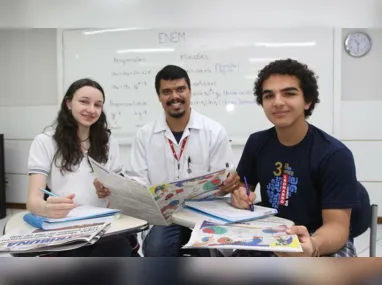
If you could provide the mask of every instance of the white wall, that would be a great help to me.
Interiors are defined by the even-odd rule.
[[[382,2],[378,0],[287,0],[234,0],[194,0],[190,1],[168,0],[155,1],[151,0],[106,0],[41,0],[37,1],[23,0],[1,0],[0,5],[0,27],[59,27],[63,28],[96,27],[100,28],[129,26],[154,28],[177,27],[181,28],[190,27],[276,27],[299,26],[360,27],[376,27],[382,25]]]
[[[382,1],[375,0],[307,1],[300,0],[290,1],[253,1],[230,1],[226,0],[194,1],[134,1],[113,0],[109,1],[41,1],[37,2],[15,1],[0,1],[0,27],[6,28],[35,27],[68,28],[91,27],[240,27],[269,27],[302,26],[357,27],[375,27],[382,26]],[[373,202],[382,205],[382,178],[379,174],[382,144],[382,127],[372,126],[372,122],[381,120],[377,111],[381,110],[381,101],[378,97],[379,83],[374,73],[379,71],[378,63],[382,55],[382,29],[367,29],[374,42],[373,49],[367,57],[355,60],[347,56],[343,49],[342,39],[349,30],[339,28],[336,45],[335,70],[335,124],[336,136],[342,139],[354,153],[359,180],[367,186]],[[31,47],[26,43],[23,47],[31,63],[35,64],[34,72],[47,79],[55,68],[58,81],[54,83],[55,87],[40,88],[47,85],[42,79],[40,83],[29,82],[24,78],[19,84],[29,84],[29,96],[47,96],[36,90],[48,90],[50,97],[47,103],[36,106],[23,106],[24,101],[13,107],[5,106],[1,107],[1,103],[7,94],[0,93],[0,133],[5,133],[6,169],[8,181],[7,192],[7,202],[25,203],[27,182],[26,167],[29,148],[32,138],[53,120],[57,110],[56,98],[61,97],[62,93],[60,38],[56,41],[55,31],[40,31],[32,29],[23,34],[30,39],[39,34],[40,38],[33,48],[45,52],[49,58],[52,54],[57,55],[57,63],[46,60],[44,65],[28,51]],[[123,161],[127,160],[130,146],[121,146]],[[237,162],[240,158],[242,147],[234,146],[234,154]],[[0,50],[6,40],[3,35],[10,33],[0,30]],[[21,47],[16,45],[5,55],[14,56],[13,52]],[[19,70],[24,73],[26,68],[19,57]],[[359,90],[376,94],[365,98]],[[371,115],[377,115],[376,119],[371,120]],[[4,67],[0,63],[0,74]],[[382,217],[382,206],[378,215]],[[19,31],[12,30],[13,35]]]
[[[353,152],[356,162],[358,176],[368,190],[372,202],[382,205],[382,174],[380,170],[380,163],[382,160],[382,128],[380,124],[382,121],[382,97],[381,88],[382,60],[382,28],[377,29],[360,29],[368,32],[372,39],[373,45],[369,54],[362,58],[358,59],[353,58],[347,55],[344,49],[342,49],[341,63],[341,104],[339,112],[340,122],[340,128],[339,137]],[[344,40],[347,34],[356,29],[343,29],[342,37]],[[382,216],[382,207],[379,207],[379,216]]]

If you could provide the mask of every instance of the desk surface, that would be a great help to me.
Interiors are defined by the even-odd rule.
[[[115,219],[112,223],[110,227],[102,237],[106,237],[112,235],[123,233],[128,233],[132,234],[144,231],[144,230],[148,229],[149,225],[146,221],[131,217],[130,216],[120,215],[119,219]],[[23,220],[23,216],[27,213],[25,210],[24,212],[20,212],[11,217],[7,223],[4,228],[4,234],[8,233],[15,230],[31,229],[35,228],[28,224]]]
[[[212,221],[214,220],[208,218],[208,217],[201,214],[188,209],[184,209],[178,212],[177,212],[172,215],[172,219],[173,223],[183,226],[191,228],[193,228],[198,221],[206,220],[210,220]],[[263,222],[278,223],[283,224],[289,227],[294,225],[295,224],[291,221],[283,218],[273,216],[262,219],[256,220],[254,220],[247,223],[251,224],[255,224],[259,222],[260,220]]]

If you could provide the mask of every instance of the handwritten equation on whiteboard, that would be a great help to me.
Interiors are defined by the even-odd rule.
[[[155,106],[151,103],[153,99],[148,100],[147,95],[153,96],[156,93],[154,85],[155,77],[159,69],[163,67],[151,63],[152,59],[145,53],[128,53],[115,56],[111,59],[113,69],[110,73],[110,79],[111,85],[108,87],[110,91],[108,104],[109,114],[109,122],[114,129],[120,129],[123,125],[121,121],[125,117],[132,118],[136,122],[135,127],[139,127],[148,122],[150,115],[150,110],[155,107],[160,108],[160,106]],[[174,53],[173,61],[178,61],[182,63],[182,67],[188,72],[191,82],[191,105],[200,108],[206,108],[223,106],[250,105],[256,104],[251,85],[244,86],[240,90],[227,83],[230,82],[237,82],[237,78],[242,77],[241,70],[241,66],[239,62],[231,61],[214,60],[214,51],[209,52],[203,51],[184,52],[180,51]],[[184,32],[159,32],[157,35],[157,43],[164,46],[169,44],[174,45],[184,43],[187,39],[187,34]],[[251,82],[253,83],[255,76]]]

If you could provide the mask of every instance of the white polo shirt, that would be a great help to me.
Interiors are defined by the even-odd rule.
[[[94,178],[91,167],[88,161],[86,153],[79,166],[73,168],[73,172],[64,172],[61,174],[60,170],[56,165],[53,160],[55,154],[57,149],[56,143],[52,136],[54,132],[46,132],[37,135],[32,143],[30,150],[28,162],[28,174],[37,173],[43,174],[47,176],[47,184],[52,192],[60,196],[65,196],[71,193],[75,193],[74,202],[79,205],[89,204],[95,206],[106,207],[108,203],[107,198],[101,199],[97,197],[95,188],[93,184]],[[122,173],[122,167],[119,163],[119,146],[116,140],[110,135],[109,142],[109,147],[108,162],[104,166],[111,171],[118,173]],[[60,160],[58,160],[57,165],[60,165]]]
[[[222,125],[199,113],[192,109],[189,121],[184,131],[180,142],[178,143],[166,122],[165,114],[156,120],[141,127],[138,131],[133,143],[129,160],[126,171],[129,176],[136,176],[148,179],[147,184],[155,184],[177,180],[205,174],[208,172],[218,170],[226,167],[226,163],[233,164],[233,159],[232,152],[228,136]],[[181,146],[187,137],[187,142],[185,143],[183,152],[178,163],[174,156],[168,140],[172,142],[177,156],[179,157]]]

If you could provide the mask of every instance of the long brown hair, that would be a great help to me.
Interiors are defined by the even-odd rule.
[[[54,162],[56,166],[60,168],[61,172],[67,171],[72,173],[73,167],[80,164],[84,156],[81,149],[80,140],[77,134],[78,128],[78,124],[67,106],[67,101],[71,100],[76,92],[81,88],[87,86],[93,87],[99,90],[103,96],[103,101],[105,101],[105,96],[103,88],[96,81],[86,78],[73,82],[68,89],[62,101],[60,110],[54,125],[55,131],[53,137],[57,145],[57,150],[54,156]],[[108,159],[108,155],[109,149],[108,145],[110,134],[105,113],[102,111],[99,118],[90,128],[89,140],[90,146],[87,154],[100,163],[106,163]],[[58,165],[58,159],[61,159],[60,165]]]

